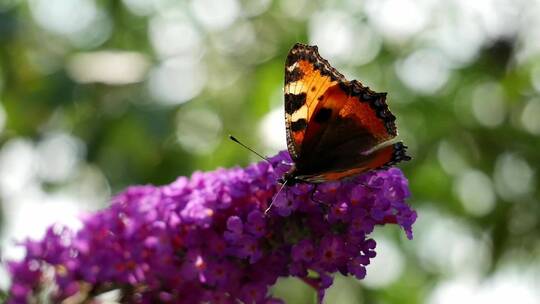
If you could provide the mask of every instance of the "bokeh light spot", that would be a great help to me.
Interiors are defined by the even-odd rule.
[[[145,16],[154,13],[155,9],[155,1],[151,0],[121,0],[124,4],[129,10],[131,12],[136,15]]]
[[[360,287],[358,281],[350,277],[345,277],[339,274],[334,276],[334,281],[332,286],[328,290],[325,295],[324,302],[327,303],[352,304],[362,303],[362,298],[358,291]]]
[[[499,84],[492,82],[487,82],[479,85],[474,89],[472,97],[472,112],[479,123],[487,127],[496,127],[503,123],[506,115],[506,110],[503,90]]]
[[[524,128],[529,132],[534,135],[540,135],[540,99],[535,98],[528,101],[522,111],[521,116],[521,122]]]
[[[330,60],[335,59],[342,59],[350,56],[348,55],[352,52],[350,44],[354,39],[354,35],[352,25],[354,24],[354,20],[351,16],[344,12],[328,10],[316,13],[310,18],[309,29],[310,43],[313,44],[318,45],[324,55],[322,55]]]
[[[194,14],[198,21],[209,30],[214,31],[225,29],[234,23],[241,13],[241,8],[237,0],[191,0],[191,7]]]
[[[37,156],[33,144],[29,140],[18,138],[7,141],[0,151],[0,193],[4,199],[5,199],[23,190],[28,185],[34,181],[37,170],[36,160]]]
[[[281,150],[286,149],[286,135],[284,119],[284,115],[285,115],[283,107],[279,107],[274,109],[264,116],[260,123],[259,128],[259,132],[261,137],[265,139],[263,142],[265,147],[265,152],[274,153]]]
[[[288,16],[297,19],[306,19],[310,16],[311,12],[307,11],[309,6],[308,7],[309,0],[299,0],[295,1],[285,0],[280,0],[279,3],[280,8],[283,13]]]
[[[72,0],[68,1],[58,0],[31,0],[29,2],[32,15],[38,24],[46,30],[56,34],[64,36],[77,46],[82,47],[94,47],[104,42],[111,33],[112,26],[108,16],[97,6],[94,0]]]
[[[485,271],[490,266],[490,245],[486,238],[476,235],[468,224],[462,220],[451,217],[433,208],[425,208],[418,210],[419,217],[415,225],[415,231],[416,253],[419,257],[421,263],[426,270],[446,275],[452,275],[461,274],[477,276]],[[437,202],[431,202],[429,205],[435,206]]]
[[[240,0],[241,5],[243,9],[243,13],[245,16],[252,17],[257,16],[267,11],[270,7],[272,3],[272,0]]]
[[[41,179],[48,182],[63,182],[74,175],[78,165],[84,153],[84,143],[77,138],[64,133],[53,133],[45,136],[44,139],[37,144],[36,149],[38,160],[38,174]]]
[[[456,14],[455,18],[445,17],[436,28],[423,33],[422,36],[429,41],[430,41],[440,49],[451,64],[455,68],[467,65],[474,60],[477,56],[486,39],[484,32],[479,27],[475,19],[460,14]]]
[[[192,58],[198,57],[203,50],[202,39],[201,35],[184,13],[175,11],[171,11],[164,15],[158,15],[150,20],[149,29],[149,37],[152,45],[160,57],[165,59],[174,56],[184,56]]]
[[[462,157],[453,144],[447,141],[442,141],[438,147],[437,154],[439,162],[443,169],[448,173],[454,175],[458,174],[462,172],[468,168],[468,165],[465,159]]]
[[[348,13],[343,11],[335,10],[325,10],[317,13],[311,16],[309,24],[309,37],[310,43],[318,46],[325,57],[332,61],[345,62],[349,65],[354,64],[362,65],[372,61],[378,54],[382,46],[382,40],[378,34],[366,23],[359,22]]]
[[[151,71],[149,81],[149,89],[152,95],[160,102],[167,104],[178,104],[183,103],[197,96],[202,90],[206,81],[206,73],[205,69],[199,60],[179,58],[173,58],[163,62]]]
[[[486,174],[481,171],[475,170],[468,170],[461,175],[455,182],[454,189],[462,204],[466,211],[471,214],[477,216],[485,216],[495,208],[496,198],[491,179]]]
[[[518,199],[522,196],[532,192],[534,183],[534,172],[526,160],[515,154],[507,152],[499,156],[495,164],[494,178],[497,192],[501,196],[507,200],[512,201]]]
[[[402,82],[408,87],[423,94],[434,94],[445,85],[448,80],[450,75],[450,71],[445,58],[439,51],[432,49],[422,49],[412,53],[405,59],[397,63],[396,68],[397,74]]]
[[[537,92],[540,92],[540,64],[537,64],[533,66],[530,73],[531,73],[531,77],[530,75],[531,81],[533,86]]]
[[[387,38],[394,41],[401,41],[409,38],[423,29],[428,21],[428,9],[422,1],[404,0],[370,0],[366,2],[366,12],[371,23]]]
[[[38,23],[41,26],[45,29],[58,34],[69,34],[82,31],[89,27],[97,17],[98,13],[98,8],[93,0],[73,0],[69,1],[57,0],[30,0],[30,6],[32,15]]]
[[[499,270],[488,278],[483,280],[474,277],[466,276],[459,276],[439,283],[429,296],[426,303],[431,304],[452,304],[456,303],[471,304],[505,304],[509,303],[530,304],[536,304],[540,302],[540,292],[538,288],[538,276],[540,272],[536,267],[524,271],[515,267],[506,267],[503,269]]]
[[[189,110],[180,110],[176,117],[176,134],[178,141],[186,151],[198,154],[207,154],[212,152],[221,140],[222,130],[222,124],[220,118],[214,113],[205,109],[191,109]]]
[[[367,266],[367,275],[362,283],[371,288],[381,288],[389,285],[396,281],[401,275],[404,269],[405,260],[403,254],[397,245],[392,241],[382,235],[377,235],[372,237],[377,240],[377,258],[372,260],[371,264]]]
[[[243,60],[247,60],[251,61],[254,56],[254,52],[257,48],[255,46],[257,41],[256,36],[257,35],[251,23],[249,22],[243,22],[239,21],[230,27],[215,38],[215,47],[221,52],[231,55],[241,56]]]
[[[67,70],[70,76],[76,81],[82,83],[102,83],[110,85],[124,85],[143,81],[150,64],[146,57],[140,53],[134,52],[108,51],[98,51],[96,52],[79,53],[74,55],[69,61],[67,66]]]

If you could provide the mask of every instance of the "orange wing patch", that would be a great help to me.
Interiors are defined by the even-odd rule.
[[[315,114],[309,121],[306,133],[306,137],[315,139],[321,128],[326,127],[327,124],[335,124],[337,120],[351,120],[355,122],[351,129],[361,130],[365,136],[357,140],[363,140],[366,147],[374,147],[378,144],[389,140],[393,138],[398,134],[395,125],[395,117],[389,110],[385,101],[386,93],[376,93],[363,86],[357,81],[350,82],[342,82],[329,88],[321,99],[313,111]],[[341,137],[341,134],[335,134],[335,137]]]

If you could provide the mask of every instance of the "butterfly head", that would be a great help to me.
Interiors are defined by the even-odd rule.
[[[290,170],[285,173],[282,178],[281,178],[277,181],[281,184],[285,184],[288,186],[292,186],[298,183],[300,183],[304,181],[297,176],[297,170],[295,166],[293,165],[290,169]]]

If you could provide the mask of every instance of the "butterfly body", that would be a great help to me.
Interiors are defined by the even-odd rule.
[[[290,51],[286,61],[285,72],[285,115],[288,150],[295,165],[282,177],[282,182],[288,185],[305,182],[316,183],[353,177],[364,172],[393,165],[398,162],[411,159],[406,153],[406,147],[401,142],[393,143],[393,139],[397,136],[397,129],[395,125],[395,117],[390,111],[386,103],[386,93],[376,93],[355,80],[349,81],[318,54],[317,47],[300,44],[296,44]]]

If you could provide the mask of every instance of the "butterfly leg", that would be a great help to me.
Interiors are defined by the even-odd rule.
[[[323,214],[327,214],[329,209],[329,205],[326,202],[316,199],[314,195],[317,190],[318,186],[318,184],[315,184],[315,186],[312,190],[310,194],[310,198],[312,202],[316,203],[322,213]]]
[[[285,180],[277,192],[274,196],[271,202],[267,208],[264,213],[266,215],[270,210],[275,201],[280,193],[286,185],[287,184],[287,180]],[[285,195],[288,200],[288,188],[285,189],[285,190],[286,195]]]
[[[312,190],[310,194],[310,200],[316,203],[324,205],[328,205],[326,203],[320,200],[316,199],[314,195],[317,190],[318,186],[318,184],[315,184],[315,186]]]
[[[366,183],[362,182],[360,182],[359,185],[367,189],[368,191],[373,192],[377,190],[377,187],[375,187],[371,186]]]

